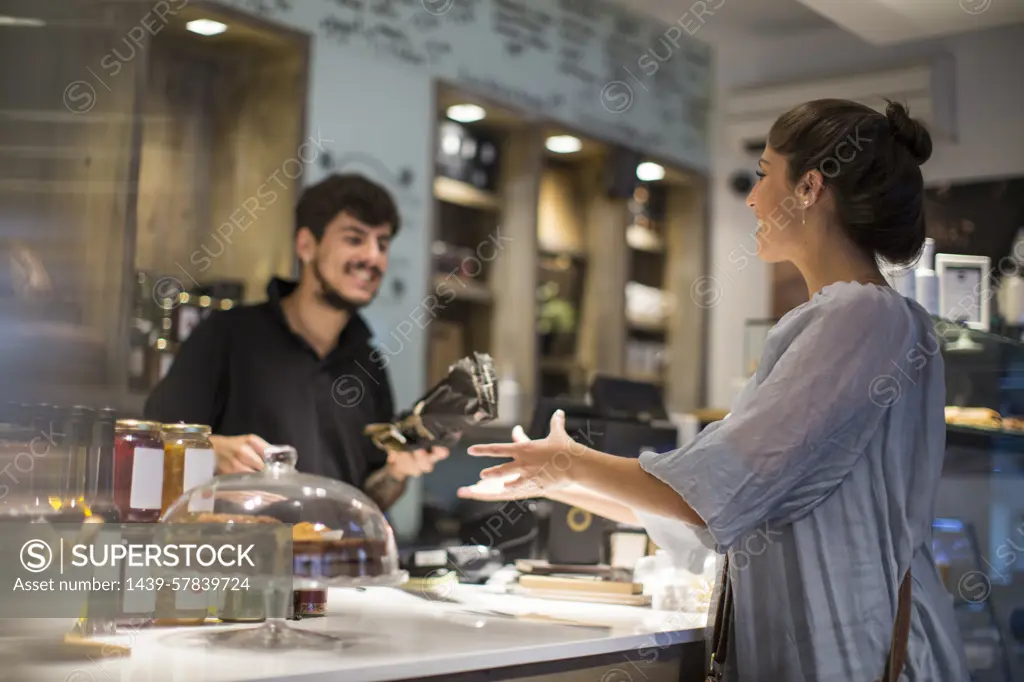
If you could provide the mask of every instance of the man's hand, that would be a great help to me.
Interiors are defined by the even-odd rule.
[[[269,447],[268,443],[258,436],[250,434],[242,436],[223,436],[211,435],[209,439],[214,450],[216,458],[216,474],[241,473],[259,471],[264,468],[263,451]]]
[[[433,471],[435,464],[449,456],[449,449],[445,447],[435,446],[428,450],[422,449],[409,452],[397,451],[389,451],[386,469],[393,478],[399,481],[404,481],[408,478],[415,478]]]

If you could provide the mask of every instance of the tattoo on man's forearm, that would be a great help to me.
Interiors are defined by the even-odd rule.
[[[406,485],[404,481],[400,481],[391,476],[386,470],[379,470],[368,478],[365,488],[366,492],[382,510],[386,510],[398,500],[405,491]]]

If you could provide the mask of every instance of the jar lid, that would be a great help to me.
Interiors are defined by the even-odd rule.
[[[160,431],[162,425],[158,422],[127,419],[116,420],[116,431]]]
[[[211,429],[209,425],[195,424],[173,423],[175,424],[163,424],[162,428],[165,433],[174,433],[193,434],[210,435]]]

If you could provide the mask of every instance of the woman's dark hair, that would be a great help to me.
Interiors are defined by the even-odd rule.
[[[889,101],[884,115],[867,106],[847,100],[823,99],[805,103],[782,115],[772,127],[767,140],[768,147],[788,158],[790,183],[794,185],[807,171],[818,170],[834,197],[838,220],[847,235],[864,253],[897,264],[910,263],[918,258],[925,239],[925,223],[923,203],[923,179],[919,166],[929,159],[932,151],[931,136],[920,122],[911,118],[903,105]]]
[[[302,193],[296,209],[296,230],[306,227],[311,231],[318,241],[322,239],[326,227],[342,212],[346,212],[356,219],[371,226],[387,224],[392,225],[392,236],[399,231],[400,219],[394,200],[385,188],[358,174],[333,174],[322,181],[308,188]]]

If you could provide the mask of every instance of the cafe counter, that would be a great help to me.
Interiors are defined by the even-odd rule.
[[[494,592],[480,586],[456,585],[440,602],[394,588],[332,589],[328,595],[328,616],[292,622],[291,626],[349,637],[346,648],[329,652],[305,651],[247,651],[199,645],[196,635],[222,628],[255,627],[251,625],[212,625],[184,628],[149,628],[101,640],[128,646],[132,651],[119,657],[88,656],[75,661],[56,661],[29,653],[31,646],[4,653],[8,673],[17,674],[20,682],[98,682],[109,681],[156,682],[396,682],[406,680],[443,680],[447,682],[490,680],[557,680],[561,682],[684,682],[702,680],[705,614],[655,611],[649,608],[539,599]]]

